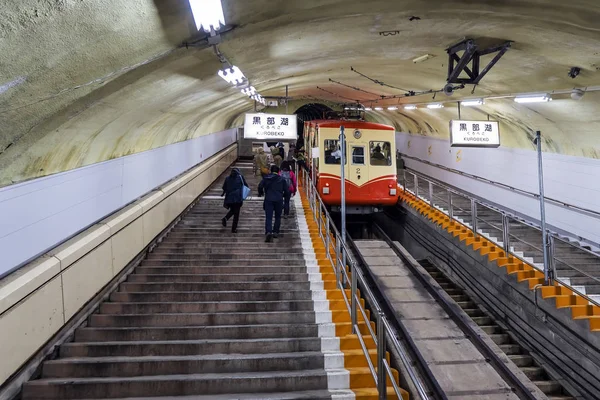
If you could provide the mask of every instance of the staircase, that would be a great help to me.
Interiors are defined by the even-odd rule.
[[[555,240],[554,253],[554,261],[556,272],[556,278],[561,282],[572,287],[581,293],[587,295],[595,301],[600,301],[600,255],[582,247],[565,239],[565,241]],[[543,270],[542,234],[540,230],[511,219],[509,226],[509,231],[511,236],[510,245],[511,251],[539,269]],[[493,209],[478,204],[477,221],[478,233],[497,243],[502,244],[502,218],[500,213]],[[453,194],[453,216],[459,221],[470,227],[472,227],[471,204],[468,198]],[[448,208],[448,191],[441,187],[433,185],[433,204],[446,212]],[[419,195],[424,200],[429,201],[429,187],[427,182],[419,179]],[[410,183],[409,187],[413,187],[414,183]]]
[[[219,196],[223,176],[168,235],[89,318],[86,324],[77,329],[73,341],[60,346],[57,358],[44,362],[39,379],[25,383],[22,399],[115,399],[184,397],[198,399],[355,399],[355,393],[349,389],[351,382],[371,382],[372,378],[364,369],[351,374],[345,367],[344,353],[339,350],[346,343],[337,337],[320,274],[308,274],[311,260],[306,259],[296,220],[292,218],[283,221],[281,237],[272,243],[264,243],[262,199],[246,201],[243,206],[237,235],[220,225],[226,211]],[[257,182],[247,164],[238,164],[253,190],[257,194]]]

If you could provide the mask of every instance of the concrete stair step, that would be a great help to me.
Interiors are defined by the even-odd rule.
[[[148,291],[113,292],[110,296],[110,301],[137,302],[179,302],[212,301],[216,302],[227,301],[285,301],[312,300],[313,294],[309,289],[299,290],[296,288],[292,290],[282,290],[278,291],[272,290],[267,292],[260,290],[248,290],[239,291],[229,289],[230,290],[197,292],[191,291],[156,291],[154,292]]]
[[[244,261],[253,258],[258,258],[264,260],[278,260],[282,261],[293,260],[303,260],[303,253],[287,253],[286,249],[280,248],[278,252],[272,252],[268,253],[262,252],[251,255],[247,254],[188,254],[174,253],[170,254],[166,253],[152,253],[147,256],[147,260],[162,260],[166,259],[171,260],[214,261],[220,261],[225,260],[235,264],[238,261]]]
[[[329,302],[325,301],[317,302],[309,300],[303,301],[290,301],[286,302],[276,301],[229,302],[167,302],[145,303],[105,302],[100,305],[100,313],[105,314],[115,314],[119,313],[128,314],[149,314],[172,313],[188,313],[233,312],[272,312],[276,311],[283,312],[296,311],[311,312],[317,309],[329,310]]]
[[[42,378],[68,378],[103,377],[128,377],[168,375],[256,372],[279,371],[293,371],[319,369],[325,369],[325,356],[320,351],[308,352],[257,354],[218,354],[183,356],[115,357],[75,358],[52,360],[43,364]],[[329,355],[339,359],[338,368],[343,368],[343,353]]]
[[[201,374],[131,377],[90,378],[56,379],[41,379],[24,384],[23,399],[61,398],[66,399],[136,397],[176,396],[185,395],[202,395],[236,393],[324,390],[328,388],[328,373],[322,370],[295,371],[225,374]],[[330,371],[329,373],[341,376],[347,375],[347,371]]]
[[[498,346],[501,348],[500,349],[506,354],[510,356],[511,355],[520,355],[523,351],[521,347],[517,344],[502,344]]]
[[[227,255],[250,254],[278,254],[282,250],[271,246],[265,245],[261,247],[254,246],[254,243],[244,248],[228,248],[220,246],[195,248],[182,247],[176,248],[169,248],[165,245],[154,249],[150,254],[179,254],[202,255]],[[302,255],[303,251],[302,247],[298,245],[299,246],[286,247],[285,249],[287,254],[295,254]]]
[[[233,393],[220,395],[195,396],[159,397],[153,397],[152,400],[230,400],[234,399],[239,400],[304,400],[309,399],[313,400],[352,399],[356,398],[355,393],[350,390],[316,390],[314,391],[300,391],[272,393],[260,393],[238,394]],[[147,400],[147,398],[128,398],[126,399],[113,399],[116,400]],[[360,400],[367,400],[367,398],[361,397]],[[88,400],[95,400],[93,399],[85,399]]]
[[[533,382],[543,393],[547,395],[552,394],[561,394],[562,390],[562,386],[557,382],[553,380],[533,380]]]
[[[220,339],[180,341],[148,341],[126,342],[103,342],[99,343],[93,342],[73,342],[62,345],[60,349],[60,357],[134,357],[157,356],[176,356],[222,354],[259,354],[321,351],[323,339],[315,337],[307,338],[279,338],[257,339],[238,339],[234,340]]]
[[[75,340],[79,342],[119,341],[180,340],[223,339],[248,339],[271,338],[290,338],[317,337],[319,333],[319,326],[315,324],[261,324],[259,325],[231,326],[199,326],[179,327],[158,327],[146,328],[134,327],[130,328],[122,327],[101,328],[97,327],[87,327],[76,329]]]
[[[528,367],[522,367],[521,370],[525,373],[527,377],[533,381],[542,381],[545,376],[545,372],[542,368],[535,366],[530,366]]]
[[[184,282],[188,282],[192,283],[199,282],[219,282],[221,283],[228,282],[304,282],[308,281],[309,275],[305,273],[292,274],[286,273],[260,274],[259,273],[237,274],[148,274],[142,274],[136,273],[129,276],[127,282],[167,282],[171,283]]]
[[[203,291],[219,291],[220,289],[230,291],[241,291],[248,290],[252,291],[259,290],[266,291],[275,290],[279,291],[286,290],[310,290],[310,282],[297,282],[281,281],[279,282],[228,282],[227,286],[219,282],[189,283],[134,283],[126,282],[121,284],[119,290],[125,292],[139,292],[182,291],[202,292]]]
[[[253,266],[306,266],[306,261],[302,259],[290,260],[262,259],[226,260],[192,260],[176,259],[154,258],[152,259],[147,259],[142,261],[141,265],[144,266],[222,266],[238,266],[242,267]]]
[[[509,355],[509,358],[519,367],[528,367],[532,365],[533,365],[533,359],[531,356],[522,354],[517,354],[519,355]]]
[[[233,266],[189,267],[181,267],[169,266],[165,267],[155,266],[151,267],[139,266],[132,273],[138,275],[185,274],[183,275],[195,274],[199,275],[206,274],[212,275],[231,274],[269,274],[276,272],[283,274],[306,274],[307,270],[306,266]]]
[[[198,236],[187,234],[179,237],[168,235],[161,244],[164,243],[168,247],[169,245],[182,246],[187,246],[191,243],[196,243],[200,247],[217,245],[223,248],[230,248],[237,247],[239,242],[248,245],[256,244],[258,248],[266,247],[266,245],[260,246],[261,240],[264,242],[264,233],[257,229],[257,233],[255,233],[251,236],[239,236],[227,230],[210,236]],[[283,235],[278,238],[278,243],[287,247],[293,245],[298,245],[299,241],[298,236],[289,233]]]
[[[184,313],[168,314],[94,314],[89,317],[89,327],[173,327],[234,325],[238,326],[268,324],[311,323],[315,323],[315,312],[300,311],[296,312],[287,311],[285,312],[257,312],[253,313],[249,312],[229,313],[208,313],[188,314]]]

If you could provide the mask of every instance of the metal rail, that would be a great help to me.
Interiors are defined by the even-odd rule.
[[[520,189],[498,182],[451,168],[416,157],[399,152],[398,154],[405,158],[411,159],[444,170],[463,176],[464,176],[499,187],[530,197],[534,198],[539,200],[539,194]],[[583,207],[564,202],[553,198],[545,197],[545,200],[563,207],[575,210],[592,216],[600,219],[600,212]],[[417,172],[407,167],[406,169]]]
[[[398,250],[389,236],[384,231],[376,222],[373,226],[382,240],[386,242],[395,253],[399,257],[403,260],[405,264],[428,292],[438,303],[474,345],[477,349],[490,363],[503,379],[521,399],[528,399],[533,400],[538,399],[509,368],[498,355],[484,340],[475,330],[464,316],[459,312],[459,308],[456,304],[449,301],[435,288],[430,280],[411,262],[406,257],[403,253]]]
[[[404,190],[410,192],[420,199],[429,203],[431,207],[440,211],[452,218],[456,219],[455,210],[458,209],[470,218],[471,230],[475,237],[481,236],[482,229],[478,228],[478,221],[480,220],[502,232],[502,237],[497,239],[490,237],[486,238],[505,250],[505,252],[543,272],[536,264],[529,261],[523,256],[514,251],[513,241],[523,243],[543,254],[546,248],[548,252],[550,282],[557,281],[575,293],[585,298],[589,303],[600,307],[600,303],[569,284],[557,276],[556,267],[558,263],[596,282],[600,282],[599,278],[593,276],[556,256],[556,242],[558,241],[597,258],[597,264],[600,265],[600,255],[569,242],[563,239],[553,232],[546,230],[546,242],[540,241],[539,247],[532,245],[511,232],[511,229],[518,229],[522,226],[542,233],[541,228],[530,223],[519,220],[514,215],[502,210],[498,210],[476,198],[418,172],[405,169],[402,177],[402,186]],[[483,206],[486,210],[497,213],[502,223],[501,229],[493,225],[489,222],[478,216],[478,209]],[[470,210],[461,208],[452,201],[457,196],[463,198],[470,202]],[[436,200],[441,198],[433,195],[436,187],[446,191],[448,195],[448,199],[436,204]],[[425,181],[428,187],[428,193],[424,196],[419,187]],[[412,185],[408,184],[407,175],[412,177]],[[520,226],[511,228],[511,223],[515,223]]]
[[[327,259],[331,261],[335,271],[337,285],[341,292],[352,321],[352,332],[357,334],[362,349],[368,362],[368,366],[378,390],[379,400],[387,399],[387,386],[386,377],[390,379],[394,392],[398,399],[402,398],[401,390],[395,380],[390,366],[386,357],[386,341],[389,339],[392,346],[400,357],[400,361],[407,372],[408,379],[412,382],[422,400],[434,400],[429,394],[426,386],[413,365],[406,349],[397,339],[396,334],[368,284],[362,271],[332,220],[330,215],[326,208],[306,170],[302,169],[300,175],[302,186],[306,193],[314,220],[318,227],[318,232],[325,245]],[[367,329],[368,335],[373,339],[377,349],[377,361],[376,366],[372,363],[368,348],[362,337],[358,315],[362,317]],[[374,314],[377,328],[375,333],[370,324],[370,319],[358,296],[358,289],[362,293]],[[332,240],[335,244],[335,251],[331,250]],[[345,292],[350,288],[350,298]],[[345,270],[348,265],[349,271]]]

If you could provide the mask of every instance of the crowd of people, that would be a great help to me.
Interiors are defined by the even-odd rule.
[[[286,156],[283,144],[279,143],[271,148],[271,161],[262,147],[254,157],[254,170],[256,175],[262,178],[258,188],[258,197],[264,197],[263,206],[265,213],[265,242],[272,242],[273,238],[279,238],[280,232],[282,215],[286,220],[290,215],[290,200],[296,194],[298,186],[297,178],[293,171],[293,163],[289,160],[285,160]],[[225,179],[222,189],[222,196],[224,196],[224,207],[228,209],[227,214],[222,219],[222,224],[225,228],[229,219],[233,218],[231,232],[236,234],[238,225],[240,212],[243,205],[248,184],[238,168],[233,168],[229,176]],[[302,164],[304,160],[303,149],[300,149],[301,156],[297,157],[297,161]],[[291,146],[287,157],[293,159],[293,147]]]

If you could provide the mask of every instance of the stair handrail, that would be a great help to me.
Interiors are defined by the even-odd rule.
[[[502,241],[486,238],[498,246],[503,248],[505,252],[543,272],[536,264],[525,259],[511,250],[511,237],[518,238],[518,237],[510,232],[510,221],[541,232],[541,228],[531,223],[522,221],[506,211],[495,208],[466,193],[444,184],[426,175],[413,170],[405,169],[402,175],[402,180],[399,184],[404,191],[408,191],[418,198],[428,203],[433,207],[447,215],[452,219],[456,219],[453,213],[454,207],[452,200],[452,193],[467,199],[471,202],[471,224],[470,228],[473,233],[474,237],[482,236],[478,229],[478,222],[477,210],[479,205],[500,214],[502,219],[502,228],[500,229],[487,222],[486,223],[502,231]],[[597,258],[600,265],[600,255],[564,240],[555,233],[547,229],[548,243],[545,244],[549,255],[550,283],[555,280],[576,294],[586,299],[590,304],[600,307],[600,303],[574,287],[580,285],[571,285],[558,278],[556,272],[556,261],[589,278],[600,283],[600,279],[589,274],[555,256],[555,241],[558,240]],[[448,191],[448,211],[434,204],[434,199],[441,197],[433,195],[433,189],[436,186]],[[428,183],[428,199],[421,195],[419,188],[419,177]],[[413,190],[408,187],[406,173],[413,175]],[[537,247],[523,240],[519,239],[523,243],[543,253],[542,245]]]
[[[312,212],[313,218],[318,227],[319,235],[325,244],[326,257],[334,267],[337,285],[340,290],[347,309],[350,314],[352,323],[352,332],[357,335],[362,350],[366,358],[369,369],[377,386],[379,399],[383,400],[387,399],[387,383],[385,379],[389,378],[396,396],[401,400],[402,392],[394,378],[391,366],[388,362],[386,356],[386,340],[389,339],[411,381],[422,400],[432,400],[422,380],[417,371],[413,366],[406,350],[397,339],[396,334],[367,283],[363,273],[334,223],[313,182],[305,169],[297,169]],[[367,346],[362,337],[358,321],[358,312],[363,317],[368,331],[377,347],[377,367],[372,363]],[[376,315],[376,333],[371,327],[367,313],[358,296],[359,286],[363,292],[369,304]],[[345,289],[350,285],[350,299],[346,294]],[[335,251],[331,252],[332,239],[334,239]],[[345,265],[350,266],[350,275],[346,270]]]
[[[468,173],[426,160],[413,156],[404,153],[398,152],[401,157],[410,159],[450,172],[476,180],[517,193],[537,199],[539,199],[539,194],[521,189],[499,182]],[[573,209],[600,219],[600,212],[590,209],[545,196],[546,201],[566,208]],[[419,172],[405,166],[405,169],[417,173]]]

